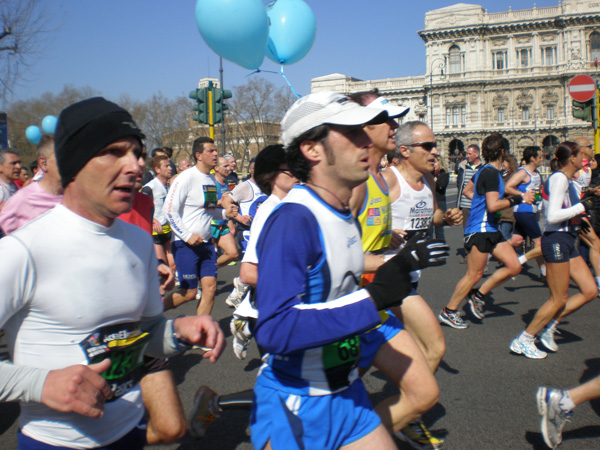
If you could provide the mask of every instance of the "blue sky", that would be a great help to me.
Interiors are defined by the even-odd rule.
[[[199,79],[219,76],[219,58],[203,41],[197,29],[195,19],[195,0],[43,0],[53,12],[53,21],[58,26],[57,31],[44,37],[40,55],[34,59],[12,100],[22,100],[48,92],[58,93],[66,83],[76,87],[91,86],[113,100],[125,93],[136,99],[144,100],[159,92],[170,98],[185,94],[195,88]],[[307,56],[296,64],[284,66],[286,76],[299,94],[309,94],[311,78],[340,72],[361,79],[390,78],[425,74],[425,45],[416,32],[424,28],[424,18],[427,11],[451,5],[459,2],[436,0],[305,0],[316,16],[317,36],[313,47]],[[486,7],[489,12],[523,9],[558,5],[558,0],[485,0],[469,2]],[[251,71],[224,60],[224,88],[244,84]],[[260,69],[278,72],[280,67],[266,57]],[[279,74],[263,73],[264,77],[278,85],[286,84]]]

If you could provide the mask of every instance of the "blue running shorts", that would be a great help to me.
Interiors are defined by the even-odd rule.
[[[542,253],[543,257],[547,263],[563,263],[580,256],[575,244],[576,238],[576,234],[566,232],[556,231],[554,232],[546,232],[542,235],[541,244]]]
[[[172,246],[174,258],[180,282],[180,287],[185,290],[198,288],[198,277],[202,278],[207,277],[216,277],[217,272],[216,257],[216,253],[212,242],[201,244],[193,247],[180,240],[173,242]]]
[[[523,213],[515,212],[514,215],[516,221],[514,229],[514,232],[524,237],[528,235],[530,239],[536,239],[541,237],[542,233],[538,222],[535,213],[531,212],[525,212]]]
[[[358,363],[358,367],[362,369],[367,369],[371,366],[372,362],[375,357],[377,352],[382,345],[389,341],[399,333],[404,327],[403,325],[392,312],[386,311],[388,317],[381,325],[366,332],[360,335],[360,345],[361,351]],[[415,293],[411,293],[410,295],[416,295],[416,290]]]
[[[374,411],[362,381],[358,379],[343,391],[328,395],[320,396],[295,395],[274,388],[269,381],[263,382],[263,377],[259,376],[254,389],[254,398],[251,415],[251,440],[255,449],[263,449],[269,440],[273,449],[297,450],[320,449],[336,449],[352,443],[369,434],[377,428],[381,422],[378,416]]]

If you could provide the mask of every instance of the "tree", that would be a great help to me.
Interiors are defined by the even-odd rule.
[[[290,89],[286,87],[277,87],[271,82],[261,77],[251,77],[245,85],[235,86],[232,99],[227,102],[229,106],[229,114],[225,125],[227,130],[227,151],[232,153],[241,167],[254,154],[267,145],[279,142],[280,130],[279,123],[295,99]]]
[[[29,165],[36,157],[36,146],[30,143],[25,136],[25,131],[28,126],[33,125],[40,126],[43,118],[48,115],[58,116],[63,109],[69,105],[84,99],[100,95],[96,90],[90,87],[76,88],[70,85],[66,85],[60,93],[54,94],[48,92],[38,97],[30,99],[14,102],[8,107],[8,135],[12,146],[20,150],[22,160]]]
[[[31,58],[40,53],[41,37],[45,34],[54,30],[49,27],[52,17],[49,8],[42,6],[42,0],[1,0],[0,6],[0,105],[4,104],[10,95],[14,86],[18,81],[25,67],[29,65]]]
[[[174,149],[173,159],[177,160],[180,153],[187,148],[190,134],[189,114],[192,110],[191,103],[187,97],[181,96],[174,99],[168,99],[160,92],[144,102],[136,102],[126,97],[121,97],[117,103],[129,111],[138,125],[147,137],[146,144],[149,150],[156,147],[170,147]]]

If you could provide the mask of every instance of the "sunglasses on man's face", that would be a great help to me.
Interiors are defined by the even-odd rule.
[[[410,144],[407,146],[412,147],[420,147],[424,149],[429,152],[434,148],[438,147],[436,142],[420,142],[418,143]]]

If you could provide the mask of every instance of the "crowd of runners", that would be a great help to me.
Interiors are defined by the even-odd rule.
[[[468,145],[465,159],[456,163],[458,204],[446,204],[445,191],[451,180],[430,127],[421,121],[404,121],[408,108],[390,104],[376,90],[347,96],[331,92],[312,93],[296,101],[281,120],[281,144],[267,146],[250,163],[248,179],[240,181],[232,155],[219,156],[214,141],[206,136],[194,140],[191,160],[172,161],[172,149],[156,148],[147,154],[144,135],[125,109],[100,97],[70,105],[60,115],[55,136],[44,136],[38,146],[37,173],[18,187],[22,167],[17,149],[0,149],[0,253],[6,262],[0,270],[0,323],[9,354],[0,367],[0,401],[22,401],[18,442],[21,449],[142,448],[147,444],[176,442],[187,432],[202,439],[208,426],[226,409],[250,409],[251,440],[256,449],[392,449],[395,437],[418,449],[443,449],[444,439],[431,433],[420,418],[438,402],[440,389],[434,375],[447,349],[442,324],[458,331],[469,327],[459,306],[466,300],[471,321],[485,321],[487,294],[518,273],[525,262],[535,258],[550,295],[525,329],[506,346],[516,355],[539,360],[559,350],[553,336],[562,320],[597,296],[600,276],[600,173],[593,147],[585,137],[561,143],[549,157],[551,173],[543,178],[538,169],[547,159],[540,147],[525,147],[518,167],[501,135],[493,132],[480,143]],[[257,343],[263,362],[253,390],[217,394],[206,385],[197,390],[192,413],[186,419],[167,358],[195,346],[213,363],[225,348],[224,334],[212,317],[219,268],[227,265],[240,267],[226,302],[233,309],[230,326],[236,358],[245,360],[249,344]],[[422,269],[445,264],[449,251],[442,228],[446,226],[463,226],[466,271],[443,309],[434,312],[418,291]],[[600,396],[600,381],[595,379],[569,391],[540,386],[536,396],[544,440],[552,449],[561,443],[561,431],[577,404]],[[397,387],[397,393],[372,406],[360,377],[373,365]],[[161,312],[195,301],[197,315],[166,320]],[[492,256],[502,265],[479,285]],[[567,295],[571,279],[580,288],[574,296]],[[526,241],[532,249],[519,255]]]

